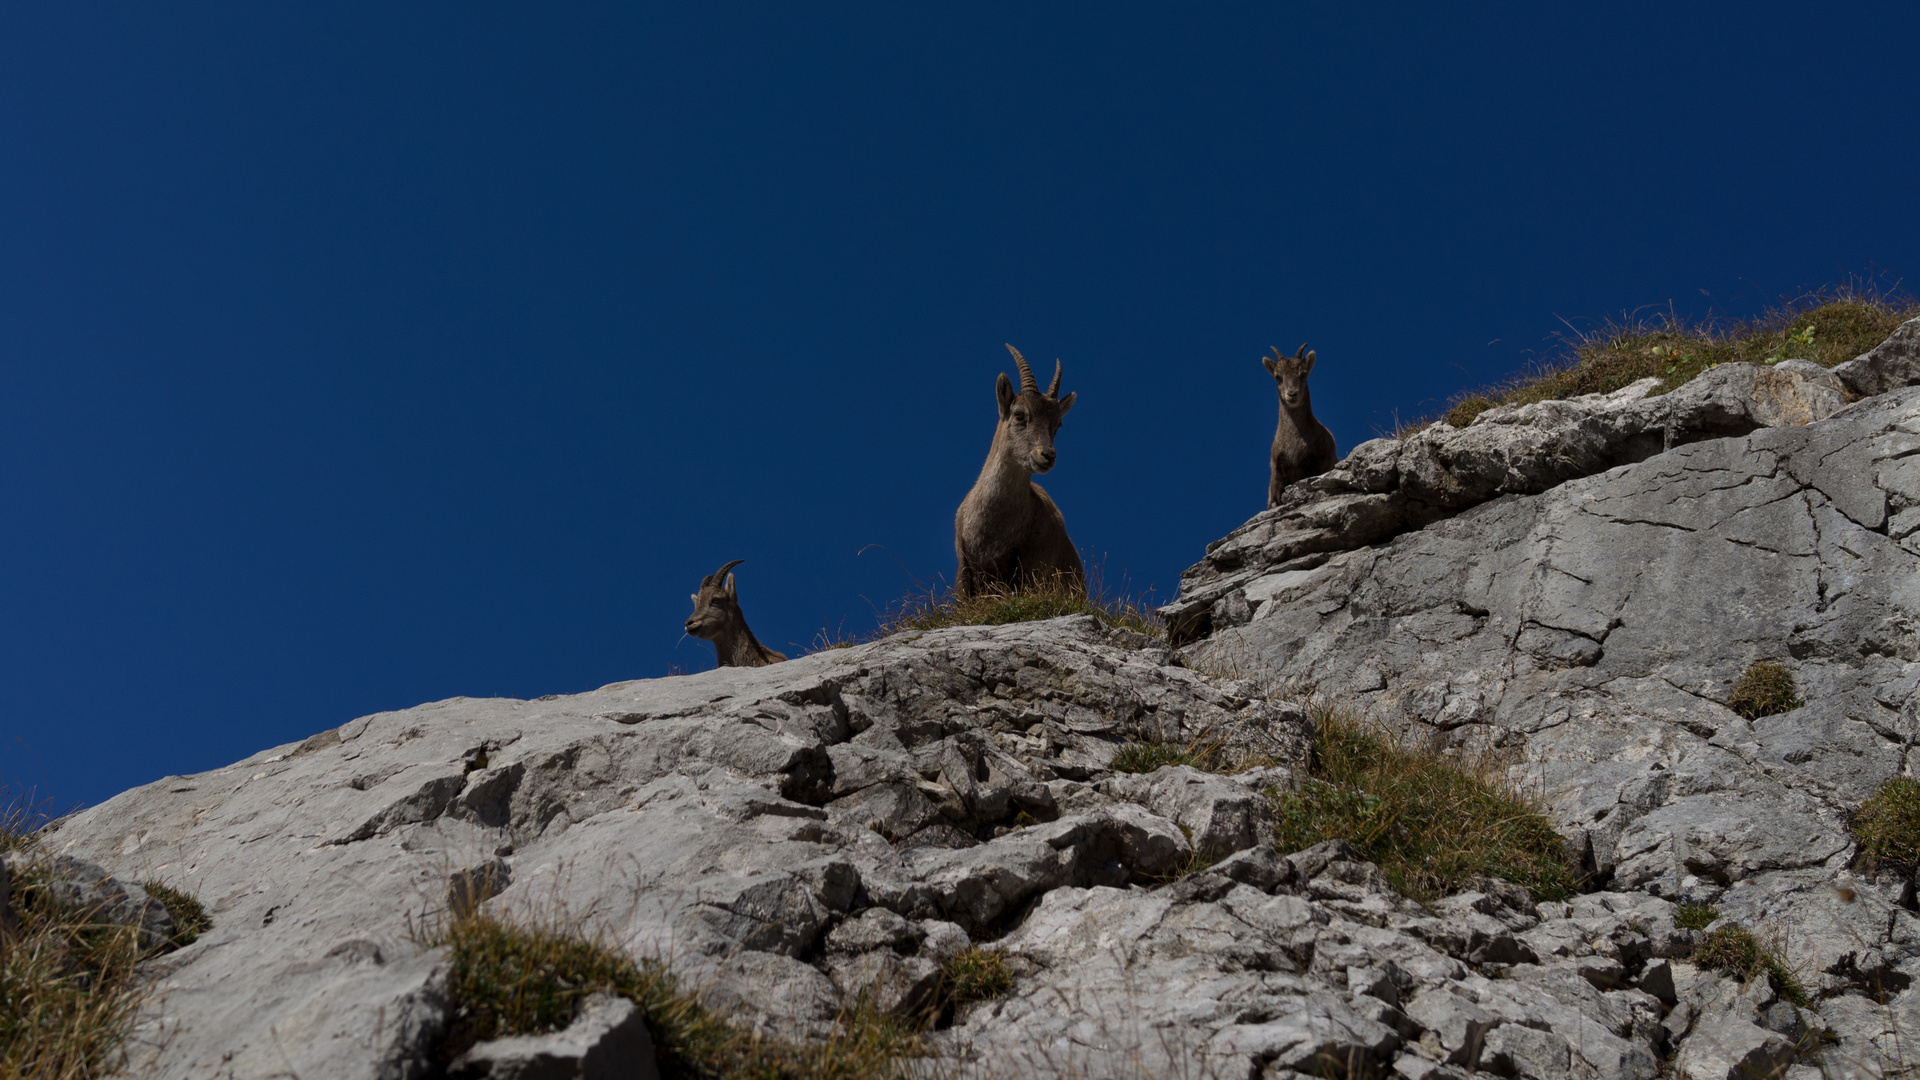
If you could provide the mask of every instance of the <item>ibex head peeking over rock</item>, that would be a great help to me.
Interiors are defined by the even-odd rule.
[[[691,596],[695,606],[693,613],[686,621],[685,630],[690,635],[714,642],[719,666],[761,666],[786,660],[786,655],[762,646],[753,635],[738,604],[735,579],[730,570],[745,560],[734,560],[702,579],[700,590]]]
[[[1058,459],[1053,439],[1077,395],[1058,398],[1061,375],[1059,361],[1051,384],[1043,395],[1020,351],[1008,345],[1022,380],[1017,393],[1004,371],[996,383],[999,417],[989,454],[976,482],[959,507],[955,518],[956,592],[962,596],[977,595],[996,587],[1016,587],[1037,582],[1061,582],[1084,589],[1082,563],[1067,533],[1062,515],[1043,489],[1031,480],[1032,473],[1049,471]]]
[[[1279,398],[1279,417],[1271,452],[1271,467],[1268,508],[1278,505],[1282,492],[1290,484],[1327,471],[1336,463],[1335,441],[1330,431],[1313,416],[1307,378],[1317,357],[1303,344],[1293,357],[1287,357],[1274,346],[1272,358],[1262,358],[1263,365],[1276,381]]]

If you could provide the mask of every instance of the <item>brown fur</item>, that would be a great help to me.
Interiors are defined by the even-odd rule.
[[[729,571],[744,560],[734,560],[702,579],[700,590],[691,597],[695,605],[693,614],[686,620],[685,630],[689,634],[715,643],[719,666],[761,666],[786,660],[785,655],[761,645],[750,630],[738,603],[735,578]]]
[[[1332,433],[1313,416],[1307,378],[1317,357],[1303,344],[1294,357],[1287,357],[1274,347],[1272,358],[1262,358],[1263,365],[1275,379],[1279,397],[1279,417],[1270,455],[1271,472],[1267,506],[1272,508],[1278,505],[1283,491],[1290,484],[1326,472],[1336,463],[1336,447]]]
[[[960,596],[973,596],[993,589],[1061,579],[1084,589],[1083,567],[1060,512],[1044,490],[1030,479],[1035,472],[1047,472],[1055,463],[1054,437],[1077,395],[1058,398],[1060,371],[1058,360],[1052,386],[1042,395],[1021,353],[1008,344],[1021,375],[1021,390],[1017,392],[1003,372],[996,383],[999,418],[989,453],[976,482],[959,507],[955,517],[956,591]]]

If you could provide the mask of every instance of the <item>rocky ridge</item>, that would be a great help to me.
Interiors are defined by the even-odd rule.
[[[1920,700],[1915,548],[1920,546],[1920,389],[1873,388],[1916,359],[1917,322],[1876,352],[1833,371],[1727,365],[1674,392],[1491,411],[1469,428],[1361,450],[1213,548],[1181,602],[1208,613],[1210,635],[1181,651],[1087,618],[905,635],[774,665],[628,683],[542,700],[457,699],[369,717],[210,773],[160,780],[58,824],[42,847],[127,880],[159,879],[199,895],[215,923],[196,943],[161,960],[159,991],[134,1034],[128,1072],[163,1077],[426,1077],[441,1073],[431,1053],[448,1016],[446,959],[417,932],[452,903],[566,919],[637,954],[665,956],[714,1002],[770,1032],[819,1035],[851,996],[910,1012],[929,998],[942,960],[976,943],[1003,951],[1017,978],[1008,995],[960,1008],[936,1035],[940,1067],[987,1076],[1693,1077],[1886,1075],[1920,1028],[1920,944],[1911,881],[1854,874],[1844,816],[1883,778],[1908,770]],[[1587,862],[1596,892],[1544,904],[1497,880],[1422,907],[1340,842],[1289,853],[1272,848],[1267,790],[1288,789],[1312,739],[1306,702],[1319,699],[1460,748],[1498,748]],[[1779,944],[1815,998],[1807,1010],[1689,962],[1701,932],[1679,926],[1679,903],[1706,903]],[[1279,764],[1227,777],[1180,766],[1141,776],[1111,770],[1123,742],[1206,740]],[[1725,707],[1730,681],[1754,659],[1780,659],[1799,678],[1806,706],[1750,722]],[[456,1065],[462,1075],[492,1075],[555,1046],[498,1043]],[[634,1036],[603,1004],[592,1023]]]

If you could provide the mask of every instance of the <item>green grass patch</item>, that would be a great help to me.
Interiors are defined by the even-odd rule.
[[[1777,995],[1782,999],[1802,1007],[1810,1006],[1810,1000],[1804,986],[1775,951],[1764,944],[1747,929],[1736,926],[1727,926],[1710,932],[1695,950],[1693,961],[1698,967],[1728,972],[1746,981],[1764,974],[1769,978]]]
[[[1886,865],[1904,870],[1912,870],[1920,866],[1920,782],[1910,777],[1897,776],[1884,783],[1852,816],[1850,828],[1859,845],[1859,860],[1870,870]]]
[[[817,1043],[791,1042],[751,1033],[710,1009],[659,960],[637,959],[558,927],[528,927],[483,914],[455,920],[439,943],[447,945],[451,959],[452,1023],[438,1055],[447,1062],[477,1042],[512,1035],[550,1032],[567,1027],[584,997],[599,991],[625,996],[644,1013],[663,1078],[753,1078],[757,1080],[861,1080],[905,1076],[904,1059],[926,1052],[914,1026],[861,1009],[843,1015],[833,1038]]]
[[[943,997],[955,1005],[999,997],[1013,988],[1014,979],[1003,954],[995,950],[971,947],[946,961],[942,966]]]
[[[1696,930],[1704,930],[1721,916],[1717,908],[1710,905],[1694,903],[1682,903],[1676,908],[1675,921],[1677,926],[1683,929]]]
[[[1278,821],[1277,842],[1282,851],[1297,851],[1328,839],[1343,838],[1378,866],[1398,890],[1417,899],[1429,899],[1457,889],[1483,874],[1527,886],[1536,900],[1558,899],[1574,893],[1578,881],[1561,854],[1562,839],[1545,817],[1506,784],[1499,762],[1484,756],[1473,761],[1451,758],[1430,747],[1407,747],[1388,734],[1324,708],[1316,714],[1316,743],[1308,773],[1295,791],[1271,794]]]
[[[140,882],[141,887],[154,899],[160,902],[174,922],[176,930],[170,941],[173,948],[180,948],[190,944],[212,927],[212,920],[198,899],[187,893],[177,890],[157,881]]]
[[[1734,685],[1728,701],[1728,707],[1745,718],[1752,719],[1787,712],[1806,704],[1800,697],[1793,676],[1781,665],[1770,660],[1753,663]]]
[[[1174,765],[1198,765],[1195,756],[1186,748],[1173,744],[1154,742],[1129,742],[1121,746],[1114,756],[1110,767],[1114,772],[1137,773],[1150,773],[1163,766]]]
[[[1903,322],[1920,314],[1920,300],[1859,282],[1817,290],[1748,320],[1709,319],[1693,322],[1671,311],[1645,316],[1629,315],[1564,339],[1564,349],[1540,365],[1493,386],[1468,391],[1454,398],[1443,418],[1455,427],[1464,427],[1489,408],[1615,391],[1648,376],[1662,380],[1655,393],[1669,392],[1716,364],[1744,361],[1770,365],[1785,359],[1805,359],[1829,368],[1876,347]],[[1400,430],[1404,436],[1431,421],[1421,421]]]

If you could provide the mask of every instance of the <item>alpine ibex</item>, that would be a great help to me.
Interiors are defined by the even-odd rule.
[[[996,383],[999,418],[988,456],[975,484],[960,505],[955,518],[956,592],[961,596],[977,595],[998,586],[1018,587],[1036,582],[1061,582],[1084,589],[1083,565],[1068,535],[1061,512],[1031,475],[1051,470],[1057,457],[1053,442],[1063,417],[1075,403],[1075,393],[1058,399],[1061,371],[1058,359],[1053,380],[1045,394],[1040,393],[1033,374],[1020,352],[1008,343],[1020,375],[1021,388],[1017,394],[1004,371]]]
[[[786,660],[785,655],[761,645],[750,630],[738,603],[735,578],[729,571],[745,560],[733,560],[703,579],[699,591],[691,596],[695,606],[693,614],[686,620],[685,630],[690,635],[714,642],[719,666],[761,666]]]
[[[1313,416],[1307,378],[1317,356],[1303,344],[1293,357],[1287,357],[1274,346],[1272,358],[1262,358],[1263,365],[1276,381],[1279,398],[1279,416],[1271,451],[1271,467],[1268,508],[1277,506],[1285,488],[1292,483],[1327,472],[1337,461],[1335,442],[1331,432]]]

